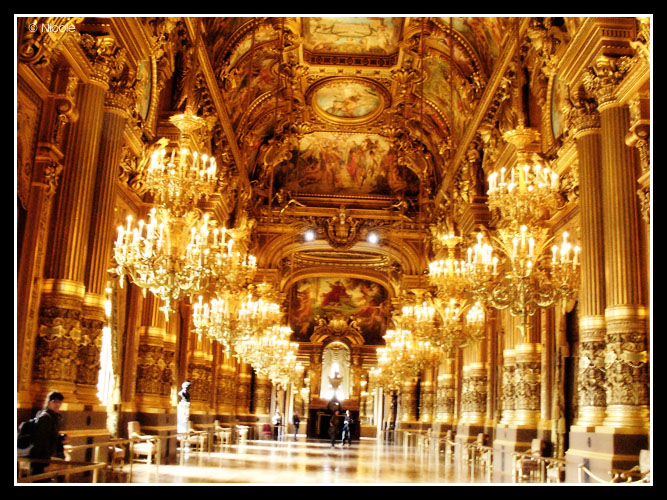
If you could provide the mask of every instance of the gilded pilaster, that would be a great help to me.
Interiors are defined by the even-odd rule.
[[[52,80],[54,94],[41,105],[39,98],[19,74],[17,96],[17,195],[25,214],[22,223],[20,217],[17,227],[17,249],[16,318],[18,406],[31,406],[33,401],[30,391],[36,342],[36,333],[39,327],[40,285],[44,270],[48,245],[49,224],[54,199],[60,184],[63,167],[61,145],[54,141],[58,124],[76,120],[74,100],[77,80],[66,70],[58,70]],[[35,152],[30,146],[36,142]]]

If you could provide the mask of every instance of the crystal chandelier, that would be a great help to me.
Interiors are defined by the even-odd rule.
[[[462,292],[466,286],[465,261],[461,259],[457,259],[455,255],[455,249],[462,239],[460,236],[455,236],[453,232],[445,232],[433,227],[432,231],[435,236],[435,241],[441,248],[447,248],[447,258],[443,259],[436,259],[429,263],[429,272],[428,276],[430,283],[438,289],[438,294],[448,297],[458,297]]]
[[[297,381],[299,373],[303,374],[303,367],[297,362],[296,355],[298,348],[298,343],[289,341],[292,331],[289,327],[276,324],[266,328],[261,332],[257,332],[251,335],[247,335],[237,341],[235,350],[239,358],[252,366],[257,373],[267,375],[272,382],[286,386],[290,383]]]
[[[508,178],[502,169],[499,181],[496,173],[491,174],[489,181],[489,205],[500,212],[497,234],[489,245],[480,231],[477,236],[477,243],[468,250],[465,268],[472,295],[482,303],[498,309],[508,309],[511,315],[522,318],[520,327],[522,339],[526,340],[530,323],[529,319],[538,309],[552,306],[559,300],[567,299],[575,293],[578,286],[580,248],[571,244],[565,232],[560,246],[554,245],[546,222],[559,207],[561,200],[558,188],[558,176],[547,168],[528,164],[525,146],[539,137],[535,131],[521,127],[515,131],[507,132],[506,139],[517,146],[517,156],[519,163]],[[495,249],[500,253],[500,259],[494,255]],[[552,259],[548,258],[550,245]]]
[[[173,302],[201,292],[207,288],[213,273],[210,261],[214,247],[215,221],[210,221],[208,215],[201,212],[196,206],[199,200],[207,197],[215,191],[217,183],[217,166],[214,158],[192,152],[184,145],[191,133],[204,125],[203,119],[193,115],[189,109],[183,114],[172,117],[171,121],[181,132],[178,146],[173,148],[170,155],[167,150],[168,140],[160,138],[145,170],[145,188],[153,195],[155,206],[150,212],[148,224],[141,219],[135,228],[132,224],[132,218],[128,217],[126,227],[120,226],[114,248],[114,256],[118,265],[116,269],[121,277],[126,275],[138,286],[153,293],[165,302],[162,309],[167,316],[171,312]]]
[[[195,332],[199,335],[204,335],[222,344],[226,351],[237,348],[238,341],[244,338],[248,338],[281,320],[281,312],[279,304],[270,301],[271,297],[266,284],[256,285],[251,284],[240,289],[222,288],[217,290],[214,297],[205,303],[203,296],[199,296],[198,301],[193,304],[192,319]],[[252,294],[258,291],[263,295],[257,298]]]
[[[280,323],[282,315],[281,309],[270,285],[263,283],[262,284],[249,286],[248,293],[244,300],[239,304],[237,320],[237,327],[239,334],[247,336],[262,332],[267,328]]]
[[[386,343],[385,347],[377,349],[378,359],[377,369],[371,373],[375,386],[381,386],[391,389],[398,389],[403,382],[419,376],[420,372],[427,367],[435,366],[440,358],[440,351],[428,341],[416,339],[411,330],[400,329],[388,330],[384,336]]]
[[[562,198],[559,191],[559,175],[532,159],[525,147],[539,139],[539,132],[533,129],[520,126],[504,134],[504,139],[516,147],[517,155],[517,164],[508,171],[502,167],[499,172],[494,172],[489,176],[488,205],[491,210],[497,209],[501,215],[501,219],[505,221],[512,221],[520,226],[526,224],[547,219],[562,203]]]

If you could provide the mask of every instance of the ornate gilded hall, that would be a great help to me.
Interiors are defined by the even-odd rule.
[[[32,458],[18,456],[14,484],[44,481],[83,483],[329,484],[652,483],[652,162],[651,133],[652,15],[419,17],[245,15],[60,17],[17,14],[15,19],[15,427],[34,416],[51,390],[62,393],[63,456],[53,457],[40,477],[29,475]],[[347,419],[352,443],[341,442]]]

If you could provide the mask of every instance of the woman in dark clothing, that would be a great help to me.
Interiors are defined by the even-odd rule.
[[[54,391],[48,394],[43,409],[38,412],[33,437],[33,445],[29,457],[34,459],[49,460],[54,456],[64,458],[63,440],[64,436],[60,434],[60,427],[62,416],[59,412],[64,399],[62,394]],[[31,475],[42,474],[48,464],[35,462],[31,464]]]

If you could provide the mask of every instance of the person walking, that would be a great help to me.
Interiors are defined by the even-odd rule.
[[[328,431],[331,441],[331,447],[335,447],[335,442],[338,434],[338,430],[339,412],[337,409],[331,417],[329,423],[329,427]]]
[[[292,418],[293,422],[294,430],[294,439],[296,442],[297,438],[297,433],[300,422],[299,414],[295,411]]]
[[[347,438],[348,446],[352,445],[351,444],[351,427],[353,420],[348,409],[346,412],[343,422],[342,437],[342,446],[344,446]]]

